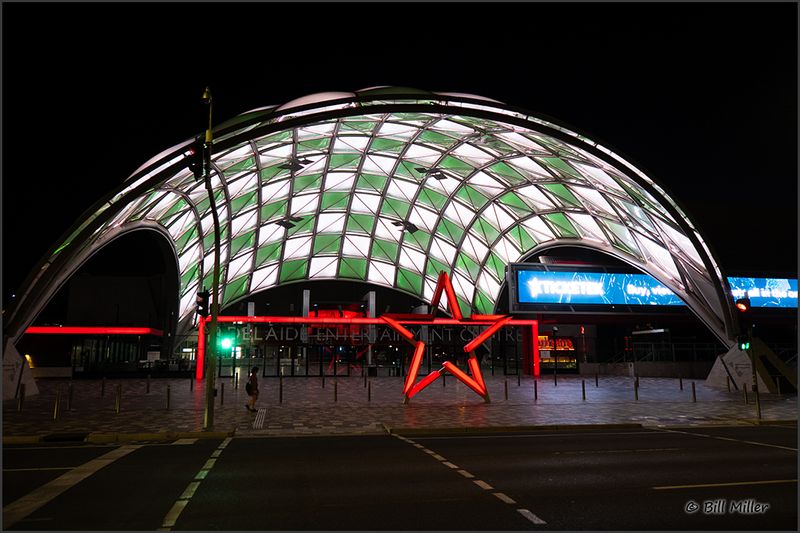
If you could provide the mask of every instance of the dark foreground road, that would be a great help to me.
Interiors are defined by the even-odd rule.
[[[26,530],[523,530],[535,529],[652,530],[797,530],[797,429],[793,427],[758,427],[702,427],[668,430],[583,430],[493,434],[264,438],[238,438],[222,440],[184,440],[171,443],[137,443],[125,446],[49,445],[3,447],[3,529]]]

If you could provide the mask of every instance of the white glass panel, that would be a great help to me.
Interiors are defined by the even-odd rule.
[[[257,210],[254,209],[246,213],[237,217],[232,220],[232,235],[235,237],[243,232],[254,228],[257,222]]]
[[[243,273],[249,271],[252,265],[252,260],[253,252],[251,251],[234,259],[229,263],[228,274],[228,280],[233,280]]]
[[[263,245],[266,243],[272,242],[283,239],[286,230],[284,227],[274,223],[261,226],[259,230],[259,246]]]
[[[425,186],[432,189],[440,192],[447,196],[451,195],[461,184],[461,181],[448,176],[447,178],[443,179],[427,178],[425,181]]]
[[[370,261],[369,265],[368,280],[381,285],[393,286],[396,267],[379,261]]]
[[[381,238],[393,241],[398,242],[403,232],[402,228],[394,225],[388,220],[382,217],[376,220],[375,231],[375,236]]]
[[[391,197],[403,200],[411,203],[419,187],[418,183],[414,183],[394,178],[390,179],[386,194]]]
[[[439,151],[417,144],[410,144],[405,153],[405,158],[425,164],[433,164],[442,155]]]
[[[289,239],[284,243],[284,260],[306,257],[309,255],[311,247],[311,237],[303,237],[299,238]]]
[[[447,265],[451,265],[456,255],[456,248],[439,237],[433,237],[430,248],[430,254],[435,258]]]
[[[309,274],[309,278],[335,278],[338,265],[338,257],[313,257],[310,262]]]
[[[522,135],[515,132],[507,132],[494,134],[508,144],[517,148],[523,151],[529,150],[546,151],[542,146]]]
[[[498,297],[500,290],[500,284],[489,274],[490,270],[485,270],[478,280],[478,287],[482,289],[487,295],[494,299]]]
[[[195,303],[197,295],[197,285],[193,285],[194,290],[188,292],[181,298],[179,306],[179,316],[183,317],[191,312]]]
[[[486,193],[489,197],[493,197],[506,191],[508,187],[506,187],[496,180],[483,172],[479,171],[472,176],[469,180],[469,184],[482,192]]]
[[[279,264],[270,265],[253,272],[251,279],[251,292],[254,292],[255,290],[275,285],[277,278],[278,268]]]
[[[201,226],[203,230],[203,235],[207,235],[213,228],[213,219],[211,214],[209,213],[201,219]]]
[[[163,196],[157,203],[155,207],[149,211],[149,212],[146,216],[147,219],[157,219],[171,207],[172,207],[179,198],[178,196],[172,193],[168,193]]]
[[[627,194],[621,186],[614,179],[601,169],[591,165],[579,163],[574,161],[570,161],[578,170],[598,182],[602,184],[608,189],[610,189]]]
[[[235,198],[256,189],[258,182],[255,174],[250,173],[244,177],[228,183],[228,193],[231,198]]]
[[[367,173],[372,173],[382,175],[391,175],[394,167],[397,160],[395,158],[377,155],[373,155],[364,156],[363,161],[362,170]]]
[[[464,143],[455,148],[451,153],[454,154],[463,160],[476,166],[481,166],[491,161],[495,158],[486,152],[475,147],[468,143]]]
[[[444,212],[444,216],[462,228],[467,228],[475,216],[475,212],[470,208],[454,200],[453,200],[445,206]]]
[[[449,120],[444,119],[436,122],[430,127],[430,129],[450,132],[455,132],[461,134],[470,134],[474,132],[473,129],[468,127]]]
[[[309,156],[304,156],[312,162],[308,164],[301,169],[295,172],[295,176],[300,176],[310,174],[318,174],[324,172],[327,167],[327,156],[324,155],[320,156]]]
[[[282,180],[284,181],[272,182],[267,184],[262,187],[262,198],[264,202],[269,202],[287,197],[289,192],[289,188],[290,180]]]
[[[521,196],[526,199],[538,210],[548,210],[555,209],[555,205],[547,198],[537,186],[533,185],[528,185],[515,191]]]
[[[226,163],[242,160],[252,156],[253,152],[249,144],[246,144],[241,147],[226,153],[214,156],[214,160],[219,166],[223,167],[227,166]]]
[[[467,234],[464,239],[462,246],[462,250],[480,264],[488,254],[489,248],[478,239],[471,234]]]
[[[317,233],[340,233],[344,227],[345,221],[345,214],[327,213],[321,213],[318,218],[317,227]]]
[[[354,180],[355,174],[348,172],[329,172],[325,178],[324,187],[325,190],[336,191],[350,191]]]
[[[212,272],[214,263],[214,259],[213,246],[209,246],[209,251],[203,259],[203,272],[207,274]],[[227,252],[227,244],[222,244],[220,252],[221,261],[220,268],[221,273],[223,267]]]
[[[530,158],[528,157],[520,157],[506,161],[510,166],[519,172],[524,176],[532,177],[534,179],[541,178],[552,179],[552,175],[547,172],[544,168]]]
[[[681,281],[680,274],[670,253],[659,244],[641,235],[637,234],[637,240],[642,244],[643,248],[647,255],[649,260],[653,262],[677,281]]]
[[[504,236],[503,238],[498,239],[493,248],[493,251],[507,264],[516,261],[521,255],[511,240]]]
[[[578,213],[570,213],[565,215],[578,227],[583,238],[605,243],[608,243],[608,238],[603,232],[599,225],[591,215]]]
[[[656,220],[659,226],[677,246],[679,250],[694,261],[697,266],[704,268],[702,260],[690,240],[686,236],[674,229],[669,225],[659,220]]]
[[[359,257],[366,257],[370,249],[371,240],[369,237],[350,235],[346,234],[343,240],[342,255],[344,256]]]
[[[571,185],[571,190],[584,200],[584,204],[589,203],[590,207],[594,207],[613,218],[619,218],[619,217],[605,197],[596,190],[589,188]],[[591,212],[591,208],[586,210]]]
[[[187,210],[169,226],[169,232],[173,239],[177,239],[184,231],[187,227],[195,221],[194,212],[191,210]]]
[[[375,214],[377,213],[378,208],[381,198],[380,196],[361,193],[356,193],[353,197],[351,207],[351,211],[356,213]]]
[[[418,207],[413,207],[409,216],[409,221],[421,229],[423,229],[429,233],[433,231],[439,218],[435,213],[424,208]]]
[[[426,301],[430,303],[433,297],[435,290],[436,282],[437,281],[425,276],[423,286],[423,294]],[[446,298],[441,298],[439,308],[444,310],[445,308],[442,302]]]
[[[426,255],[405,245],[400,248],[399,262],[401,266],[417,272],[424,272],[424,268],[426,260]]]
[[[541,243],[554,239],[554,236],[552,232],[543,221],[540,217],[536,216],[525,220],[521,223],[532,231],[534,239]]]
[[[364,136],[351,136],[339,136],[335,141],[333,148],[333,152],[346,153],[363,152],[368,143],[369,143],[370,137]]]
[[[181,273],[185,273],[188,267],[196,262],[199,256],[200,248],[199,243],[190,248],[179,256],[179,269]]]
[[[489,204],[481,214],[481,218],[485,219],[497,229],[501,231],[514,224],[516,220],[500,207],[494,204]]]
[[[328,136],[333,133],[336,123],[334,122],[328,122],[304,127],[298,130],[298,138],[315,138],[324,136]]]
[[[417,133],[418,129],[412,126],[404,124],[398,124],[390,122],[385,122],[380,128],[377,134],[381,137],[390,137],[405,140],[409,139]]]
[[[302,214],[315,214],[319,203],[319,193],[312,193],[314,194],[296,196],[291,199],[291,204],[290,213],[296,216]]]
[[[456,271],[452,276],[453,286],[455,293],[466,301],[472,303],[475,288],[471,281],[470,281],[460,273]]]

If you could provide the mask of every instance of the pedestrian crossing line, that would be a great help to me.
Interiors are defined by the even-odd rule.
[[[253,423],[253,429],[263,429],[266,417],[266,408],[259,408]]]
[[[546,524],[546,522],[533,513],[527,509],[516,509],[521,515],[535,524]]]
[[[517,502],[505,494],[501,492],[494,492],[493,495],[505,503],[510,504],[516,504]]]
[[[199,472],[195,475],[194,480],[189,483],[165,517],[160,528],[157,529],[160,531],[170,531],[175,525],[180,515],[186,507],[200,485],[201,481],[205,479],[208,473],[214,466],[218,457],[232,439],[229,437],[225,439],[211,455],[212,458],[208,459]]]

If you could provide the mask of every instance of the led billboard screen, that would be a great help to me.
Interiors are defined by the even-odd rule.
[[[750,297],[752,307],[794,308],[798,308],[798,281],[794,279],[768,278],[727,277],[734,299]]]

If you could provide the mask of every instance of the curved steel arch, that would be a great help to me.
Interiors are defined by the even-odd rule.
[[[354,93],[311,95],[277,108],[269,107],[242,114],[216,128],[212,166],[222,228],[222,274],[220,300],[224,306],[272,286],[307,279],[357,279],[394,288],[429,301],[440,270],[449,272],[464,312],[472,307],[483,313],[492,312],[504,280],[503,266],[546,248],[563,244],[584,246],[606,252],[650,274],[677,293],[722,342],[732,345],[733,317],[727,283],[699,232],[663,188],[621,157],[571,129],[481,97],[381,88]],[[212,238],[209,207],[203,183],[196,182],[185,164],[190,140],[157,155],[86,213],[40,263],[9,317],[8,334],[17,338],[84,255],[116,231],[156,224],[170,240],[179,266],[180,330],[191,326],[195,292],[209,283]],[[302,218],[289,228],[275,224],[289,216]],[[404,231],[392,222],[415,224],[419,231]],[[289,169],[294,158],[309,160],[308,164]]]

